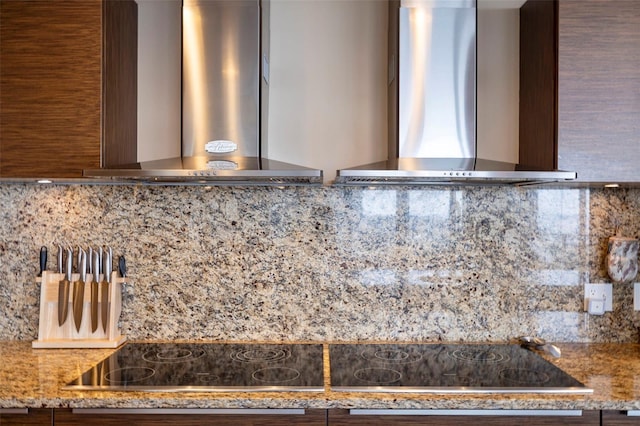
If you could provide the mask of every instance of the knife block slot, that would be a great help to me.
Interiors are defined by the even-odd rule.
[[[87,274],[84,289],[82,308],[82,317],[79,330],[76,329],[73,310],[73,290],[75,281],[79,280],[79,274],[72,274],[72,279],[69,288],[69,297],[67,303],[67,317],[63,324],[59,326],[58,315],[58,304],[59,284],[64,278],[64,274],[44,271],[38,280],[41,284],[40,310],[38,339],[32,342],[32,348],[116,348],[126,341],[126,337],[121,334],[118,324],[122,306],[122,287],[125,282],[129,282],[126,278],[118,277],[117,272],[112,272],[111,283],[109,288],[108,315],[107,326],[105,331],[102,324],[102,304],[100,292],[98,298],[98,326],[95,332],[91,332],[91,288],[92,274]],[[98,283],[103,278],[100,273]]]

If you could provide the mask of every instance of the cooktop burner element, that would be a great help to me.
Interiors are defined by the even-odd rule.
[[[516,345],[414,344],[336,344],[329,347],[331,389],[335,391],[380,392],[466,393],[554,393],[585,394],[593,391],[537,354]]]
[[[506,354],[498,352],[491,347],[487,349],[486,347],[466,347],[461,349],[456,349],[451,352],[450,356],[457,360],[462,361],[478,363],[493,363],[508,362],[510,358]]]
[[[290,358],[291,354],[289,350],[285,348],[259,348],[255,349],[249,349],[236,351],[231,354],[232,359],[239,361],[252,363],[261,362],[271,362],[283,360]]]
[[[68,385],[64,389],[95,390],[169,391],[324,391],[323,360],[323,346],[319,344],[228,344],[206,343],[128,343]]]
[[[175,347],[166,348],[153,348],[148,352],[143,354],[142,358],[146,361],[157,363],[167,363],[190,362],[203,356],[207,353],[202,349],[196,349],[195,353],[192,348],[183,347],[185,348]]]
[[[365,368],[354,371],[354,377],[360,381],[377,385],[390,384],[400,381],[402,377],[401,373],[395,370],[388,368]]]
[[[361,353],[361,357],[367,361],[380,362],[392,364],[399,364],[417,362],[422,359],[422,354],[414,349],[413,347],[393,347],[385,348],[387,347],[380,348],[379,345],[375,345],[371,346],[367,345]]]

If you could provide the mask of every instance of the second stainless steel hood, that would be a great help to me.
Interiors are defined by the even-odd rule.
[[[476,136],[477,52],[477,12],[475,0],[391,0],[389,10],[389,90],[388,95],[389,139],[388,160],[338,171],[336,183],[350,185],[393,184],[530,184],[576,179],[576,173],[554,170],[539,170],[517,164],[478,158]]]
[[[262,158],[262,147],[267,138],[269,75],[269,0],[182,0],[182,124],[181,157],[84,171],[84,176],[91,177],[162,182],[204,182],[214,184],[270,184],[281,185],[322,183],[322,171]]]

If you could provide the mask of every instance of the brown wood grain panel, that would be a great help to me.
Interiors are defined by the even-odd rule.
[[[52,425],[52,409],[29,409],[27,414],[14,414],[0,413],[0,425],[5,426],[48,426]]]
[[[559,167],[565,169],[578,171],[578,180],[592,182],[640,182],[640,2],[635,0],[560,0],[559,8]]]
[[[120,426],[127,424],[142,426],[176,425],[185,426],[197,426],[206,425],[231,426],[326,426],[326,410],[306,410],[305,415],[219,415],[215,414],[205,415],[191,414],[187,415],[173,414],[102,414],[98,415],[88,414],[74,414],[70,409],[55,409],[55,425],[80,426],[90,425],[109,426]]]
[[[399,24],[400,4],[400,0],[389,0],[388,5],[388,63],[390,67],[388,72],[393,75],[393,80],[388,84],[387,93],[388,133],[387,145],[388,159],[391,160],[399,156],[399,88]]]
[[[103,73],[103,167],[108,167],[137,162],[137,42],[138,16],[137,3],[133,0],[121,0],[119,1],[105,1],[103,10],[104,42]]]
[[[39,176],[62,177],[79,177],[83,168],[100,166],[101,66],[101,2],[97,0],[68,0],[63,2],[40,0],[1,0],[0,8],[0,175],[7,177],[28,177]]]
[[[602,426],[621,426],[640,425],[640,417],[627,416],[627,412],[623,411],[602,411]]]
[[[529,0],[520,9],[520,116],[519,138],[520,142],[519,159],[520,164],[546,169],[557,168],[557,59],[557,0]]]
[[[525,425],[536,426],[565,425],[600,426],[600,411],[584,411],[582,416],[424,416],[400,415],[386,416],[350,415],[349,410],[329,409],[328,426],[369,426],[420,425],[458,426],[471,425],[478,426],[489,425],[502,426]]]

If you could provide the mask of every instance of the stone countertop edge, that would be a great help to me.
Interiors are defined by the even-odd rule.
[[[114,349],[33,349],[29,341],[0,341],[0,408],[240,408],[297,408],[316,409],[339,408],[414,409],[509,409],[640,410],[640,344],[622,343],[556,343],[564,353],[561,358],[544,357],[593,390],[593,394],[579,395],[547,394],[461,394],[337,392],[329,389],[329,369],[328,348],[330,343],[352,343],[348,342],[286,342],[287,344],[302,343],[324,344],[325,391],[321,392],[144,392],[129,391],[115,392],[63,390],[63,386],[115,351]]]

